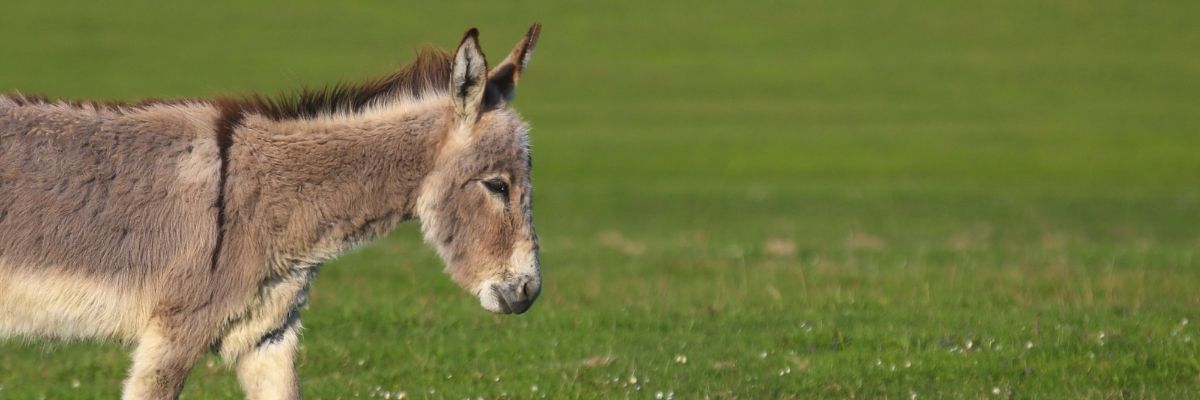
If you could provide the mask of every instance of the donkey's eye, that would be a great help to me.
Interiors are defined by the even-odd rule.
[[[492,192],[502,196],[507,197],[508,191],[508,187],[507,183],[502,180],[498,178],[494,178],[482,182],[487,189]]]

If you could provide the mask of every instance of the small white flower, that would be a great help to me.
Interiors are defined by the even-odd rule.
[[[1027,349],[1031,349],[1033,346],[1034,345],[1032,341],[1027,341],[1025,344],[1025,348]]]
[[[630,375],[630,376],[628,379],[628,383],[631,384],[637,384],[638,380],[638,378],[634,375]]]
[[[761,358],[766,358],[768,354],[768,352],[764,351],[759,354],[760,359]]]
[[[538,385],[534,384],[535,385],[532,385],[530,389],[531,389],[532,392],[538,392],[539,390],[539,389]]]
[[[680,364],[686,364],[688,360],[687,356],[680,354],[679,354],[674,357],[674,362]]]
[[[73,379],[71,383],[71,387],[74,388],[78,388],[81,386],[81,382],[77,379]]]
[[[655,399],[663,399],[664,397],[664,393],[661,391],[656,391],[655,395]]]
[[[1001,392],[999,387],[993,387],[992,390],[992,394],[995,395],[999,395],[1000,393]]]

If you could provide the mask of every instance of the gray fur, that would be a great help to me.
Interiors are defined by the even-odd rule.
[[[352,112],[337,111],[310,117],[282,118],[247,107],[235,111],[220,102],[203,100],[123,106],[36,101],[17,96],[0,96],[0,336],[116,339],[138,344],[124,398],[176,398],[193,363],[208,348],[239,364],[238,375],[250,398],[294,398],[300,396],[292,364],[300,325],[298,312],[320,264],[355,245],[370,242],[403,221],[420,217],[427,240],[437,248],[454,280],[477,295],[488,309],[517,300],[532,302],[540,286],[536,239],[530,214],[529,149],[525,122],[504,103],[512,93],[501,93],[500,102],[486,103],[477,91],[464,99],[445,86],[416,97],[384,96]],[[500,176],[512,187],[508,198],[489,191],[478,182]],[[515,293],[502,299],[486,297],[502,289]],[[518,45],[521,54],[508,59],[520,59],[532,45]],[[223,151],[221,135],[230,135]]]

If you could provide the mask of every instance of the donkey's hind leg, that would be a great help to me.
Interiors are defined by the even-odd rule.
[[[293,322],[266,336],[251,350],[238,359],[237,370],[238,379],[248,400],[301,399],[295,368],[295,357],[299,340],[299,320]]]
[[[124,387],[122,400],[165,399],[177,399],[183,387],[185,381],[193,365],[206,349],[204,342],[187,336],[184,329],[162,329],[159,324],[153,323],[142,333],[133,356],[133,365]]]

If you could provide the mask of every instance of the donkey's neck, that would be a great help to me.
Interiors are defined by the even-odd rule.
[[[432,169],[452,120],[452,112],[446,103],[431,101],[427,104],[368,111],[354,115],[331,116],[308,120],[274,121],[249,115],[235,132],[230,159],[229,205],[249,219],[271,254],[284,258],[273,263],[319,263],[356,244],[363,243],[386,233],[399,222],[412,218],[421,184]]]

